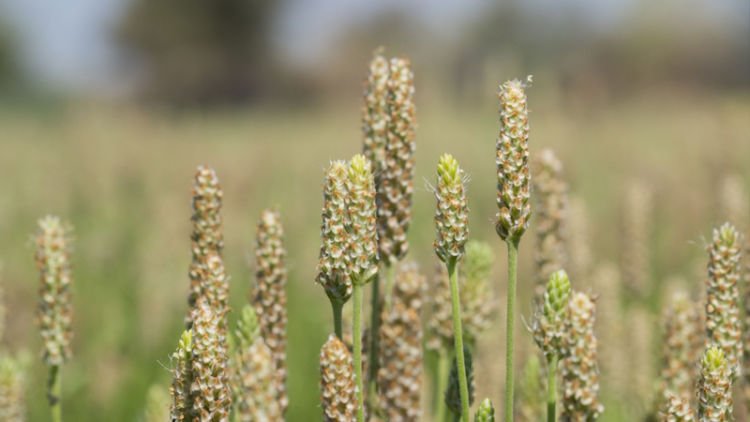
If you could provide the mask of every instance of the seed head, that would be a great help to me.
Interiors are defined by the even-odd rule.
[[[709,346],[705,353],[701,363],[700,375],[697,388],[698,414],[700,422],[721,422],[734,420],[732,412],[733,402],[731,389],[732,383],[732,372],[730,364],[721,348],[716,346]]]
[[[379,176],[385,168],[387,136],[390,117],[388,106],[389,62],[383,55],[383,48],[377,48],[370,63],[368,76],[365,82],[362,124],[362,131],[364,136],[363,153],[372,164],[372,173]]]
[[[535,195],[536,217],[537,226],[536,235],[537,243],[535,253],[537,284],[535,291],[538,301],[544,293],[545,285],[553,272],[567,265],[566,243],[567,203],[567,194],[568,188],[562,176],[562,164],[551,149],[544,149],[535,158],[532,163],[533,181],[533,188]]]
[[[377,378],[380,405],[386,420],[420,420],[422,415],[420,400],[422,391],[422,369],[423,365],[421,313],[425,283],[425,279],[419,272],[416,263],[403,263],[398,269],[392,294],[392,300],[383,311],[380,332],[379,368]]]
[[[595,306],[594,302],[586,293],[574,292],[568,304],[565,325],[565,335],[563,339],[563,358],[561,362],[562,384],[562,421],[592,421],[597,419],[603,411],[603,407],[599,400],[599,380],[597,358],[597,341],[594,334]]]
[[[330,335],[328,340],[321,349],[320,360],[321,382],[321,402],[324,414],[324,420],[332,422],[341,421],[355,421],[357,399],[356,394],[357,389],[355,383],[352,358],[349,351],[342,341],[334,335]]]
[[[408,252],[407,232],[411,221],[411,213],[414,171],[414,156],[416,145],[414,141],[416,124],[414,96],[415,90],[410,63],[407,59],[393,58],[390,62],[390,71],[387,87],[387,103],[388,112],[385,153],[385,158],[382,170],[376,173],[378,212],[378,235],[381,260],[387,263],[393,263],[403,258]]]
[[[72,337],[72,315],[71,288],[72,278],[70,264],[70,253],[71,241],[68,229],[63,225],[58,217],[48,216],[38,221],[39,229],[36,239],[36,262],[40,275],[41,285],[39,290],[40,298],[38,303],[37,316],[43,343],[43,361],[49,365],[61,365],[72,357],[71,341]]]
[[[669,393],[666,399],[665,408],[660,414],[660,420],[667,422],[694,422],[695,418],[694,413],[690,406],[689,396],[687,397]]]
[[[282,407],[277,393],[278,378],[271,350],[263,340],[254,309],[247,304],[243,309],[235,333],[238,340],[234,358],[233,382],[234,396],[237,401],[237,416],[240,421],[247,422],[269,420],[282,420]]]
[[[740,275],[741,247],[742,243],[740,235],[730,224],[726,223],[719,228],[714,230],[712,243],[708,248],[709,255],[706,312],[706,325],[708,342],[721,348],[727,361],[734,380],[740,373],[739,359],[742,353],[738,282]]]
[[[440,158],[437,169],[437,185],[435,192],[437,203],[435,216],[436,234],[437,238],[434,244],[434,248],[440,260],[446,263],[460,260],[464,253],[464,247],[468,237],[468,208],[464,184],[464,174],[454,157],[448,154],[444,154]]]
[[[527,102],[525,89],[531,81],[530,76],[526,83],[516,80],[507,81],[500,86],[498,95],[500,102],[500,132],[496,145],[497,154],[496,159],[498,182],[497,188],[498,192],[497,202],[499,210],[497,216],[496,231],[503,240],[514,242],[518,242],[527,228],[531,214],[530,199],[530,178],[528,162],[529,155],[528,148],[529,128]]]
[[[474,422],[495,422],[495,411],[492,403],[489,398],[485,398],[480,404],[477,410],[475,415]]]
[[[547,284],[542,303],[535,315],[532,325],[535,341],[548,360],[555,356],[559,357],[562,353],[563,341],[565,326],[564,314],[569,302],[571,293],[571,286],[567,273],[563,270],[558,270],[551,275]]]
[[[194,394],[191,390],[192,383],[195,375],[193,371],[192,359],[193,353],[192,334],[192,330],[186,330],[182,334],[178,343],[177,350],[172,354],[171,359],[173,363],[172,373],[173,377],[170,393],[172,401],[170,409],[170,416],[172,421],[185,422],[193,420],[193,402]]]
[[[651,256],[650,245],[650,237],[652,226],[653,202],[653,192],[643,183],[631,183],[624,194],[626,199],[623,205],[622,226],[621,238],[622,242],[621,269],[623,282],[629,293],[638,298],[642,298],[649,293],[650,264],[649,260]]]
[[[26,365],[23,358],[18,358],[4,353],[0,355],[0,420],[8,422],[24,422],[26,419],[25,386],[26,382]]]
[[[322,213],[322,222],[321,233],[322,241],[316,281],[323,286],[328,296],[332,301],[345,302],[349,299],[352,293],[352,283],[349,273],[349,257],[350,239],[349,230],[350,222],[346,203],[348,195],[347,185],[348,173],[347,164],[343,161],[332,161],[327,171],[324,188],[324,203]]]
[[[288,403],[286,388],[287,298],[285,289],[287,281],[287,271],[285,263],[286,251],[283,242],[284,233],[279,212],[271,209],[267,209],[262,212],[257,227],[255,249],[256,285],[251,295],[251,301],[254,305],[256,314],[259,320],[260,334],[271,351],[277,376],[276,391],[276,399],[284,411]]]
[[[350,275],[353,282],[358,283],[367,283],[377,273],[378,261],[377,226],[375,196],[376,194],[370,161],[360,154],[356,154],[352,159],[349,166],[347,182],[348,198],[347,205],[350,218],[350,247],[349,251]]]

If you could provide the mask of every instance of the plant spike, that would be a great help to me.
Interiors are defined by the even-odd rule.
[[[485,398],[480,404],[476,412],[474,422],[495,422],[495,410],[493,405],[489,398]]]
[[[171,420],[177,422],[187,422],[193,420],[193,395],[191,388],[195,375],[193,371],[192,356],[192,330],[187,330],[182,333],[179,341],[177,349],[171,357],[173,367],[172,372],[173,378],[170,390],[171,399],[170,416]]]
[[[695,416],[690,404],[689,398],[683,397],[669,393],[666,398],[664,410],[660,414],[660,420],[666,422],[695,422]]]
[[[324,420],[329,422],[348,421],[355,420],[357,399],[356,394],[357,389],[354,377],[352,358],[350,352],[341,340],[336,335],[330,335],[327,341],[322,348],[320,356],[321,387],[321,398]]]
[[[283,241],[284,233],[279,211],[271,209],[265,209],[261,214],[257,227],[257,232],[255,245],[256,285],[250,297],[259,321],[260,335],[268,346],[272,353],[276,375],[276,397],[281,407],[283,413],[288,405],[286,386],[287,369],[286,362],[287,328],[287,295],[285,290],[287,281],[286,252]]]
[[[702,359],[697,389],[698,411],[698,421],[703,422],[718,422],[733,421],[732,379],[733,375],[730,363],[727,359],[721,347],[709,346]]]
[[[375,176],[376,186],[380,192],[378,181],[386,164],[386,147],[388,140],[388,133],[390,117],[388,107],[388,92],[390,72],[389,67],[389,62],[383,55],[383,48],[381,47],[373,51],[373,57],[369,65],[369,70],[364,89],[364,103],[362,111],[363,153],[372,164],[372,171]]]
[[[529,75],[526,83],[516,80],[507,81],[500,86],[498,94],[500,102],[500,133],[496,142],[497,190],[497,202],[498,208],[496,230],[501,239],[507,243],[508,251],[508,287],[506,313],[506,383],[505,418],[506,422],[513,422],[514,364],[515,302],[517,278],[517,256],[520,239],[526,230],[531,216],[530,197],[530,181],[528,144],[529,130],[527,100],[525,89],[532,82]]]

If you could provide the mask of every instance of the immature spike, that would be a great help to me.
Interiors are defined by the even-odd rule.
[[[170,409],[170,417],[172,421],[181,422],[185,422],[192,421],[194,413],[193,408],[193,402],[194,394],[191,390],[191,388],[195,374],[193,370],[192,358],[193,354],[192,330],[187,330],[182,333],[179,341],[177,349],[171,357],[173,367],[172,372],[173,378],[170,393],[172,402]]]
[[[653,203],[653,193],[646,185],[639,183],[632,183],[627,188],[625,194],[625,201],[623,205],[621,268],[623,283],[631,294],[638,298],[643,298],[650,292],[650,265],[649,260],[651,256],[650,245],[650,237],[652,225]]]
[[[227,347],[227,339],[221,333],[222,316],[211,306],[206,297],[199,297],[192,315],[193,326],[191,363],[193,374],[192,384],[190,390],[193,395],[193,414],[202,421],[222,422],[228,421],[231,404]]]
[[[489,398],[485,398],[480,404],[477,410],[475,415],[474,422],[495,422],[495,410],[492,403]]]
[[[459,383],[458,366],[455,357],[452,362],[447,389],[445,392],[445,402],[448,409],[452,412],[454,416],[460,416],[462,413],[462,407],[460,395],[460,387]],[[468,347],[464,346],[464,357],[465,369],[467,377],[468,386],[469,404],[473,404],[474,400],[475,383],[474,381],[473,358],[471,351]]]
[[[161,384],[154,384],[149,387],[146,398],[146,403],[143,415],[143,422],[162,422],[171,420],[170,417],[170,397],[166,389]]]
[[[286,389],[287,368],[286,363],[287,328],[287,295],[285,290],[287,281],[286,252],[283,241],[284,233],[279,212],[271,209],[267,209],[262,212],[258,223],[255,247],[256,285],[251,296],[259,322],[261,336],[271,351],[277,376],[276,391],[276,399],[284,412],[289,404]]]
[[[377,48],[370,63],[368,76],[365,82],[364,99],[364,105],[362,111],[362,131],[364,136],[363,153],[372,164],[372,171],[375,176],[376,184],[386,165],[386,146],[388,139],[388,129],[390,118],[388,106],[389,62],[383,55],[383,48]]]
[[[350,218],[350,239],[349,258],[350,268],[349,273],[353,283],[367,283],[378,272],[377,213],[375,199],[376,194],[371,167],[371,162],[360,154],[356,154],[351,160],[348,171],[347,184],[348,195],[347,205]]]
[[[236,412],[237,420],[245,422],[283,420],[283,411],[282,404],[278,399],[278,379],[271,349],[267,346],[260,334],[259,323],[256,317],[254,309],[248,305],[243,308],[236,330],[237,348],[234,358],[233,382],[234,396],[237,400]]]
[[[421,313],[425,283],[425,279],[419,272],[416,263],[401,264],[396,275],[391,301],[384,311],[380,328],[380,362],[377,377],[378,390],[380,398],[380,406],[386,420],[394,421],[405,420],[420,420],[422,415],[420,402],[422,390],[422,369],[423,365]]]
[[[322,241],[316,281],[323,286],[329,298],[333,301],[344,303],[352,296],[352,283],[349,273],[349,259],[350,237],[348,233],[350,224],[346,203],[348,195],[347,186],[347,164],[343,161],[332,161],[327,171],[324,188],[324,198],[321,233]]]
[[[569,279],[564,270],[558,270],[549,277],[543,297],[535,314],[532,324],[532,329],[535,341],[547,360],[561,356],[565,331],[565,320],[564,316],[571,293],[571,287]]]
[[[72,337],[72,311],[71,288],[72,279],[70,263],[70,255],[71,241],[68,229],[63,225],[58,217],[48,216],[39,220],[39,229],[36,239],[36,263],[40,274],[41,286],[39,291],[40,299],[38,303],[37,316],[43,343],[43,351],[42,356],[45,363],[52,366],[61,365],[72,357],[71,341]]]
[[[528,143],[529,131],[527,101],[525,90],[531,81],[530,76],[526,83],[516,80],[506,82],[500,86],[498,95],[500,102],[500,132],[496,145],[496,159],[498,183],[497,188],[498,192],[497,201],[499,211],[497,215],[496,231],[503,240],[518,242],[527,228],[531,214],[530,199],[530,184]]]
[[[551,149],[544,149],[532,160],[533,188],[535,200],[537,225],[535,258],[536,264],[536,286],[535,291],[537,299],[541,300],[547,282],[551,274],[561,268],[566,268],[567,264],[566,244],[567,238],[567,195],[568,187],[562,176],[562,164]]]
[[[742,243],[740,235],[730,224],[726,223],[719,228],[714,230],[712,243],[708,248],[709,255],[706,310],[706,329],[709,344],[714,344],[721,348],[725,356],[732,375],[732,380],[736,379],[740,372],[739,360],[742,353],[740,312],[739,305],[739,292],[738,283],[740,275],[741,247]]]
[[[387,87],[387,100],[388,114],[384,166],[377,176],[378,226],[378,235],[381,260],[387,263],[393,263],[403,258],[408,252],[407,232],[411,221],[411,214],[414,171],[414,156],[416,145],[414,141],[416,127],[413,74],[408,59],[394,58],[390,60],[390,71]]]
[[[469,235],[468,220],[468,208],[464,184],[464,173],[453,156],[445,154],[440,157],[437,169],[437,185],[435,191],[437,202],[435,217],[436,233],[437,238],[434,244],[434,249],[440,260],[446,263],[459,260],[464,254],[464,247]]]
[[[328,340],[321,349],[320,360],[321,381],[320,385],[321,391],[321,401],[325,421],[335,422],[340,421],[354,421],[356,412],[356,387],[351,354],[343,342],[334,335],[330,335]]]
[[[597,356],[597,340],[594,334],[595,305],[592,299],[585,293],[575,292],[569,301],[565,323],[566,331],[563,342],[564,357],[561,362],[562,384],[562,407],[561,422],[576,422],[595,421],[600,416],[604,409],[598,398],[599,392],[599,386]]]
[[[26,380],[24,364],[22,359],[16,358],[3,353],[0,357],[0,420],[7,422],[24,422],[26,418],[25,388]]]
[[[721,348],[711,345],[706,351],[701,362],[700,374],[697,389],[698,411],[698,418],[700,422],[722,422],[734,420],[732,411],[733,403],[731,388],[732,384],[732,372],[730,364]]]
[[[687,401],[688,405],[694,388],[694,381],[697,375],[697,367],[704,341],[704,337],[701,325],[701,309],[684,291],[677,291],[673,295],[668,306],[662,316],[664,336],[662,351],[661,376],[659,389],[660,411],[669,414],[669,408],[683,408],[672,403],[672,397]]]
[[[690,404],[689,397],[685,397],[678,395],[669,393],[665,401],[665,408],[660,414],[660,421],[665,422],[695,422],[695,416]]]

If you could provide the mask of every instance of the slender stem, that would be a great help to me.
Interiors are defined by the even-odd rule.
[[[51,410],[51,418],[52,422],[62,422],[61,389],[61,368],[59,364],[50,366],[48,385],[48,399]]]
[[[446,407],[444,394],[447,387],[447,384],[450,367],[450,357],[446,350],[440,350],[438,359],[437,378],[437,387],[435,397],[435,422],[444,422],[446,414]]]
[[[451,288],[452,310],[455,352],[459,379],[460,395],[462,407],[461,419],[465,422],[470,422],[468,384],[464,356],[464,351],[460,305],[460,300],[457,276],[457,261],[455,258],[448,261],[447,267]]]
[[[506,387],[505,418],[506,422],[512,422],[514,418],[513,404],[514,388],[514,338],[515,302],[517,278],[517,264],[518,242],[509,240],[507,243],[508,249],[508,285],[506,315],[507,326],[506,331]]]
[[[379,345],[379,328],[381,316],[380,314],[381,310],[380,291],[380,272],[371,281],[372,286],[371,295],[371,303],[370,339],[368,365],[368,377],[371,392],[374,392],[377,370],[378,356],[377,352]],[[375,394],[369,394],[368,397],[373,397]]]
[[[362,283],[358,282],[353,284],[353,335],[354,357],[355,380],[357,384],[357,422],[364,422],[364,402],[363,398],[364,394],[362,375],[362,350],[361,317],[361,312],[363,296],[363,288]]]
[[[343,341],[342,311],[344,303],[340,301],[335,300],[331,300],[332,310],[333,311],[334,329],[336,335],[339,339]]]
[[[392,265],[387,267],[387,271],[386,288],[384,292],[386,306],[390,304],[393,293],[393,285],[395,281],[395,274],[396,266]]]
[[[548,359],[547,372],[548,372],[547,387],[548,398],[547,399],[547,422],[556,422],[556,393],[557,381],[556,377],[558,357],[554,355]]]

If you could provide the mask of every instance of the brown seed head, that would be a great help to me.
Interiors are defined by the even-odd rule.
[[[354,421],[356,412],[356,386],[354,376],[352,357],[345,344],[334,335],[330,335],[328,340],[321,349],[320,360],[321,382],[321,402],[324,414],[324,420],[332,422],[345,421]]]

